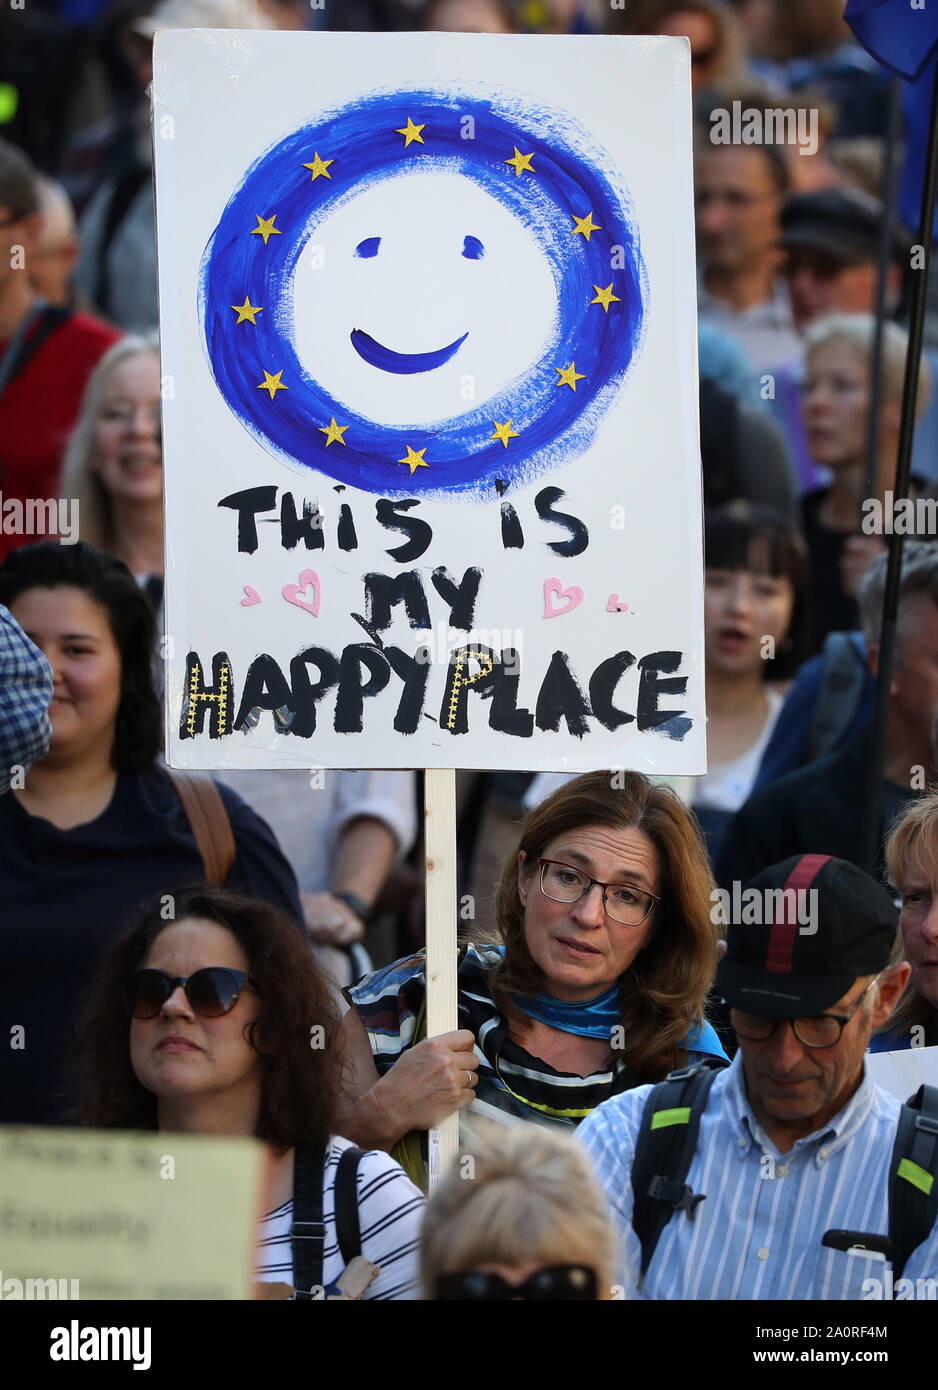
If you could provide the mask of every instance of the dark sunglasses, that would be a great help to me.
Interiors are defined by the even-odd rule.
[[[171,977],[164,971],[157,969],[141,969],[124,978],[121,989],[124,1006],[132,1017],[139,1019],[151,1019],[157,1017],[166,1001],[170,998],[177,986],[182,986],[189,1004],[196,1014],[206,1017],[220,1017],[232,1011],[246,984],[253,984],[245,972],[229,968],[207,967],[198,970],[188,977]]]
[[[592,1301],[598,1300],[598,1282],[594,1269],[580,1265],[555,1265],[536,1271],[519,1284],[509,1283],[498,1274],[472,1270],[451,1272],[438,1276],[435,1286],[436,1300],[451,1301],[563,1300]]]

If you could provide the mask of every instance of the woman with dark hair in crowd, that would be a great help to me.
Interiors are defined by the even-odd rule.
[[[19,778],[14,770],[11,793],[0,799],[0,960],[0,1019],[23,1028],[22,1046],[3,1049],[0,1122],[47,1122],[62,1118],[61,1057],[68,1043],[76,999],[104,945],[125,927],[141,901],[158,894],[168,897],[206,875],[206,863],[173,780],[158,763],[162,713],[153,687],[154,617],[146,597],[122,563],[87,546],[42,543],[15,551],[0,569],[0,599],[50,662],[54,678],[50,751]],[[235,843],[225,882],[268,900],[301,921],[295,878],[267,825],[234,793],[222,787],[215,817],[216,836],[229,827]]]
[[[588,773],[565,784],[524,818],[519,840],[505,860],[495,904],[500,946],[470,946],[462,951],[458,973],[459,1030],[421,1041],[426,962],[422,953],[394,963],[345,992],[353,1006],[343,1021],[343,1038],[351,1068],[343,1130],[359,1142],[390,1149],[412,1131],[423,1131],[476,1098],[526,1119],[575,1124],[609,1095],[663,1077],[668,1071],[703,1054],[723,1055],[718,1040],[704,1017],[704,1002],[715,966],[717,930],[710,917],[712,880],[699,832],[678,797],[636,772]]]
[[[321,1194],[325,1230],[318,1286],[329,1288],[344,1272],[337,1238],[335,1188],[340,1159],[352,1144],[335,1134],[335,1111],[340,1072],[334,1041],[336,1019],[329,988],[295,924],[271,905],[212,888],[193,888],[178,894],[169,920],[159,899],[144,911],[137,926],[113,945],[96,973],[93,994],[79,1036],[78,1062],[83,1120],[97,1128],[144,1129],[200,1135],[255,1136],[274,1149],[269,1208],[260,1225],[255,1276],[258,1281],[297,1285],[291,1231],[297,1182],[311,1182]],[[416,1297],[422,1196],[385,1152],[360,1155],[355,1176],[362,1257],[379,1270],[362,1295],[370,1300]]]
[[[707,514],[705,525],[705,641],[708,772],[697,780],[692,804],[705,832],[713,862],[728,821],[748,796],[784,700],[784,687],[778,683],[791,677],[805,653],[808,564],[806,547],[798,532],[782,517],[765,509],[734,503]]]

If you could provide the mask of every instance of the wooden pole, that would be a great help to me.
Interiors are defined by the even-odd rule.
[[[453,1031],[458,1027],[456,978],[457,958],[457,897],[455,772],[451,769],[426,769],[424,773],[425,802],[427,1037]],[[458,1114],[454,1113],[428,1132],[429,1183],[433,1188],[456,1158],[458,1150]]]

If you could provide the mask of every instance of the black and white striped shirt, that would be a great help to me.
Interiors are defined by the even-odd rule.
[[[362,1255],[381,1271],[364,1293],[363,1299],[386,1300],[411,1300],[419,1298],[419,1243],[425,1198],[400,1167],[385,1151],[367,1151],[360,1160],[356,1179]],[[293,1219],[292,1198],[260,1219],[254,1278],[259,1281],[293,1283],[293,1258],[289,1232]],[[334,1209],[334,1185],[340,1154],[352,1145],[348,1139],[333,1136],[329,1142],[324,1167],[323,1194],[323,1219],[325,1226],[323,1281],[327,1287],[341,1276],[344,1265],[338,1246]]]

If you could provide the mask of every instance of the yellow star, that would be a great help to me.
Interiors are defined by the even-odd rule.
[[[235,305],[229,306],[238,313],[238,318],[235,326],[245,321],[249,321],[256,326],[256,314],[263,311],[262,306],[252,306],[247,295],[243,305]]]
[[[560,378],[556,386],[567,385],[576,391],[576,380],[585,379],[585,374],[576,373],[575,368],[575,362],[571,361],[570,367],[563,369],[553,368],[558,371]]]
[[[578,218],[573,215],[573,219],[576,224],[572,234],[583,234],[589,243],[591,233],[601,229],[599,225],[592,222],[592,212],[590,211],[585,218]]]
[[[412,477],[417,467],[429,467],[422,457],[426,450],[426,446],[422,450],[415,452],[410,445],[407,446],[407,456],[396,461],[409,465]]]
[[[318,152],[314,152],[314,162],[303,163],[303,167],[312,170],[311,181],[315,181],[320,176],[324,176],[329,179],[332,179],[328,172],[328,168],[334,160],[329,160],[323,161],[318,154]]]
[[[333,416],[328,427],[319,427],[319,432],[325,433],[327,437],[325,443],[326,448],[333,442],[340,442],[345,446],[346,442],[342,436],[349,426],[339,427]]]
[[[264,369],[265,381],[259,384],[257,389],[267,389],[270,395],[270,399],[273,400],[275,395],[278,390],[285,390],[290,389],[280,381],[283,368],[274,375],[271,374]]]
[[[519,437],[517,432],[511,430],[512,420],[510,419],[503,424],[493,420],[492,422],[495,427],[494,434],[488,437],[492,439],[499,438],[506,449],[508,446],[508,440],[512,437]]]
[[[594,283],[594,288],[597,292],[596,297],[589,302],[592,304],[601,304],[607,314],[611,302],[621,302],[620,298],[612,293],[612,282],[604,290]]]
[[[255,213],[258,224],[256,228],[251,230],[251,234],[258,234],[263,236],[265,247],[270,236],[275,234],[278,235],[282,234],[279,229],[276,229],[273,224],[275,220],[276,214],[266,219]]]
[[[418,125],[415,124],[410,116],[408,116],[406,128],[396,128],[396,132],[405,136],[405,150],[413,142],[425,143],[420,133],[425,127],[426,123]]]
[[[518,148],[514,145],[514,158],[503,161],[515,168],[516,177],[520,177],[523,169],[533,173],[534,171],[530,161],[533,159],[533,153],[522,155]]]

